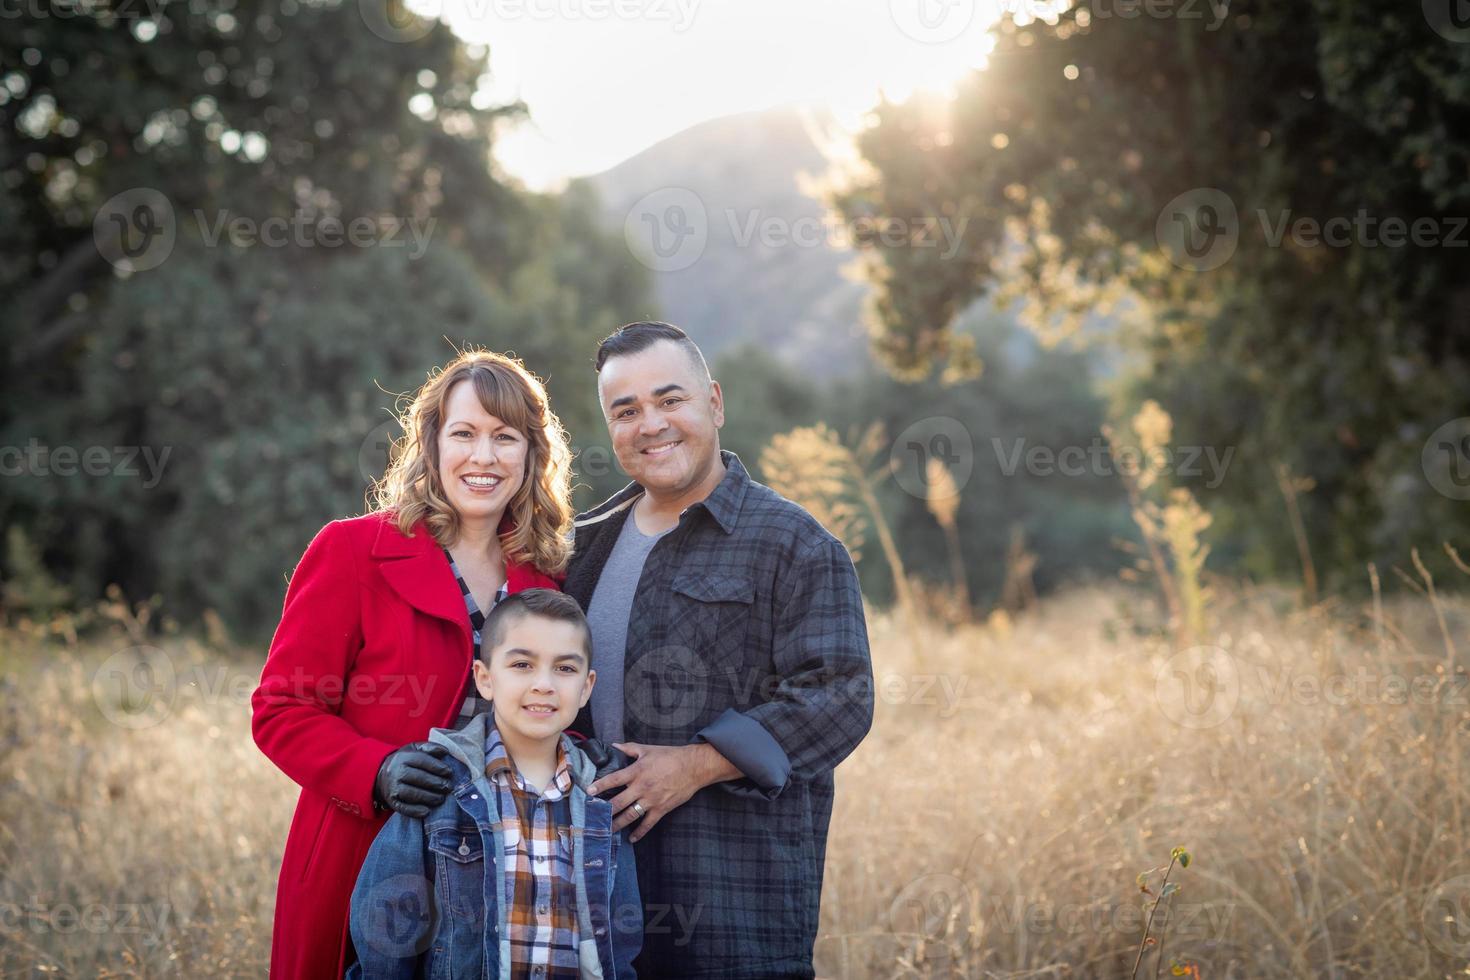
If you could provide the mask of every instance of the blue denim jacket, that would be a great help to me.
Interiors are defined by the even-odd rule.
[[[484,750],[492,715],[486,712],[459,731],[435,729],[428,740],[448,747],[455,789],[421,821],[395,813],[378,834],[361,869],[351,900],[350,931],[359,960],[347,972],[348,980],[487,978],[510,978],[504,890],[504,844],[494,790],[486,778]],[[643,922],[633,851],[612,829],[611,803],[587,795],[585,787],[599,775],[590,759],[567,735],[562,736],[574,785],[570,798],[581,977],[585,980],[635,980],[632,962],[642,946]]]

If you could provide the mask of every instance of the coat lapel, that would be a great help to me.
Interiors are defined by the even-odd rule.
[[[438,544],[422,522],[414,526],[413,537],[405,537],[392,521],[384,521],[380,526],[371,554],[386,582],[407,603],[423,613],[453,622],[463,631],[468,641],[469,627],[463,594]]]

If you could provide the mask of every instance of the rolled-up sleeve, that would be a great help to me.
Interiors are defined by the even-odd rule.
[[[728,709],[695,736],[711,745],[744,773],[744,777],[718,784],[728,792],[775,799],[792,779],[808,779],[834,768],[855,749],[871,727],[873,715],[873,676],[862,599],[856,573],[846,549],[833,537],[826,535],[810,544],[779,577],[772,643],[773,664],[779,677],[770,700],[743,711]]]

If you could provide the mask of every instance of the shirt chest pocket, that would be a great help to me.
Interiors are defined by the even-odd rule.
[[[632,640],[637,623],[630,623],[630,650],[637,650],[624,675],[625,735],[632,740],[679,745],[739,700],[738,692],[750,686],[745,679],[752,676],[746,662],[747,633],[751,625],[754,591],[748,578],[724,573],[705,575],[680,573],[673,579],[664,602],[665,614],[647,625],[639,643]]]
[[[669,642],[688,651],[691,669],[713,676],[739,673],[746,665],[746,644],[755,594],[752,582],[748,577],[729,573],[702,574],[686,571],[675,578],[672,584]]]

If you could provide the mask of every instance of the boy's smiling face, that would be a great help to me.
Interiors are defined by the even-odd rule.
[[[595,671],[590,670],[586,633],[576,624],[527,613],[516,616],[505,626],[494,648],[473,664],[475,683],[482,697],[493,702],[495,719],[503,737],[534,743],[557,737],[573,722],[579,710],[587,703],[595,681]]]

